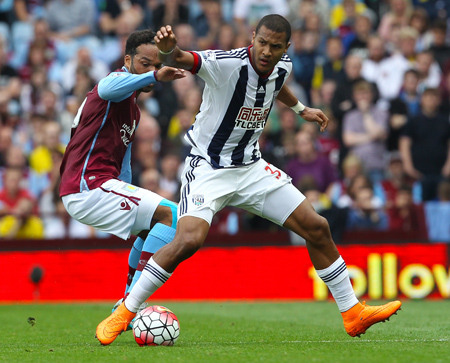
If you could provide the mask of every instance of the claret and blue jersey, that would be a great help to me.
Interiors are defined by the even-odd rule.
[[[288,56],[284,55],[274,68],[271,73],[261,77],[253,67],[251,61],[250,47],[230,51],[212,50],[200,52],[191,52],[194,56],[194,65],[192,72],[197,74],[204,80],[206,85],[203,94],[203,101],[194,123],[185,136],[188,142],[193,146],[192,153],[204,157],[214,168],[234,167],[253,163],[261,158],[258,141],[266,123],[274,101],[292,70],[292,64]]]
[[[136,101],[137,90],[155,82],[154,71],[141,74],[132,74],[124,67],[111,73],[103,79],[88,93],[75,118],[72,127],[72,136],[65,153],[61,167],[61,178],[60,195],[63,196],[68,194],[77,193],[99,187],[106,181],[112,179],[120,179],[126,182],[131,182],[130,157],[130,149],[140,118],[140,111]]]

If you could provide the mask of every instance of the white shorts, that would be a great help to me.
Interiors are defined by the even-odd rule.
[[[113,179],[103,183],[101,187],[79,193],[70,194],[62,197],[63,203],[68,213],[75,219],[80,222],[93,227],[99,230],[113,234],[125,240],[129,238],[131,234],[137,234],[144,230],[149,230],[154,213],[163,198],[157,194],[145,189],[137,187],[119,180]]]
[[[257,162],[248,166],[233,168],[214,169],[206,160],[198,156],[191,155],[187,157],[182,176],[181,198],[178,209],[178,219],[187,216],[193,216],[204,219],[210,224],[215,213],[219,211],[226,206],[232,206],[239,207],[281,225],[303,201],[305,197],[299,190],[292,185],[290,177],[281,170],[261,159]]]

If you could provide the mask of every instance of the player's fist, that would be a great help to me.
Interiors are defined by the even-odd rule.
[[[157,32],[155,37],[154,38],[156,45],[160,51],[165,52],[171,52],[175,47],[177,43],[177,40],[174,33],[173,34],[172,29],[170,25],[168,25],[160,28]]]
[[[163,82],[172,81],[177,79],[184,78],[186,75],[184,70],[182,69],[165,66],[160,69],[155,73],[155,77],[158,81]]]

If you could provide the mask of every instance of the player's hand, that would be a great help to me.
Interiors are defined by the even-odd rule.
[[[157,71],[156,76],[157,80],[161,82],[173,81],[174,80],[178,79],[183,78],[186,76],[185,71],[184,69],[175,68],[167,66],[163,67]]]
[[[170,25],[169,25],[161,27],[159,31],[158,29],[156,36],[154,38],[156,45],[160,51],[165,52],[169,52],[173,50],[177,44],[177,40],[174,33],[173,34],[172,29]]]
[[[299,115],[305,120],[311,122],[317,122],[317,123],[320,127],[320,131],[322,132],[327,128],[329,120],[327,116],[319,109],[312,108],[306,107]]]

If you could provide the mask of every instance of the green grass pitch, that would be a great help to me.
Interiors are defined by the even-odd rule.
[[[371,328],[359,339],[350,337],[345,333],[339,312],[334,302],[295,302],[277,303],[273,302],[255,303],[229,302],[205,303],[175,302],[152,302],[169,308],[179,317],[181,329],[180,336],[174,347],[139,347],[135,342],[131,331],[122,334],[109,346],[101,346],[94,337],[96,325],[109,314],[112,304],[62,304],[0,305],[0,362],[202,362],[328,362],[409,362],[450,362],[450,300],[437,301],[405,301],[401,311],[387,323],[379,323]],[[30,317],[35,318],[35,325],[31,326],[26,320]]]

